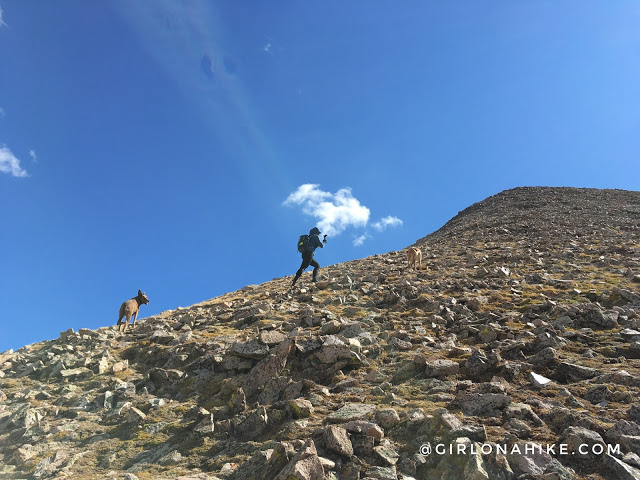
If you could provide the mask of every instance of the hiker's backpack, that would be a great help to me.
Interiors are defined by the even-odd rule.
[[[308,250],[309,235],[301,235],[299,238],[297,245],[298,252],[303,253],[307,252]]]

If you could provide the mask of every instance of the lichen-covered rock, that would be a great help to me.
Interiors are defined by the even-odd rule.
[[[396,467],[394,466],[383,467],[379,466],[374,466],[367,469],[365,474],[367,478],[381,480],[397,480],[397,474]]]
[[[327,416],[326,420],[331,423],[344,423],[356,420],[365,420],[371,418],[374,414],[378,406],[371,404],[358,404],[350,403],[333,412]]]
[[[592,378],[599,374],[597,370],[593,368],[567,362],[561,362],[556,369],[555,374],[562,382],[573,382]]]
[[[269,422],[267,412],[264,406],[260,406],[251,413],[248,417],[243,420],[238,420],[234,430],[235,435],[239,438],[245,440],[255,439],[267,430],[269,426]]]
[[[552,347],[546,347],[527,359],[532,364],[539,367],[546,367],[558,364],[558,353],[556,349]]]
[[[396,465],[398,461],[400,455],[399,454],[393,445],[389,440],[384,440],[381,444],[373,448],[373,457],[377,459],[380,464],[388,466]]]
[[[240,357],[252,359],[259,360],[265,357],[269,354],[269,348],[265,345],[255,340],[250,342],[238,343],[234,343],[231,349],[232,353]]]
[[[615,478],[619,480],[640,480],[640,469],[634,467],[618,459],[612,455],[605,453],[604,456],[604,464],[612,474],[612,478]]]
[[[329,425],[325,430],[324,437],[326,448],[344,456],[350,457],[354,454],[353,446],[347,432],[344,428],[334,425]]]
[[[314,410],[313,406],[310,401],[303,398],[298,398],[289,402],[289,407],[291,410],[294,419],[307,418],[313,414]]]
[[[483,416],[498,416],[502,415],[501,410],[508,406],[511,402],[511,397],[505,394],[499,393],[474,393],[470,394],[463,394],[455,399],[455,404],[460,406],[460,407],[466,415]]]
[[[562,435],[562,441],[567,447],[568,452],[569,452],[577,458],[584,460],[593,460],[599,457],[598,450],[593,448],[594,445],[606,445],[601,435],[594,431],[581,427],[573,426],[566,428]]]
[[[541,445],[531,442],[519,442],[509,448],[506,457],[514,473],[518,475],[527,475],[538,476],[543,474],[548,465],[552,462],[553,458]]]
[[[376,418],[380,426],[384,429],[388,429],[392,428],[398,424],[401,420],[396,410],[392,408],[383,408],[376,411]]]
[[[275,478],[274,480],[324,480],[324,469],[321,461],[319,457],[313,440],[309,439],[305,443],[301,449]]]
[[[459,371],[459,365],[457,362],[445,359],[438,359],[427,362],[425,368],[425,373],[427,377],[446,377],[452,375],[456,375]]]

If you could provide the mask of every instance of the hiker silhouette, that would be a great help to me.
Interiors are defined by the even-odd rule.
[[[302,263],[295,276],[292,283],[292,287],[294,286],[306,268],[310,265],[314,267],[312,281],[317,283],[317,277],[320,266],[314,258],[314,253],[317,247],[323,248],[327,241],[325,234],[323,241],[320,241],[319,236],[321,232],[316,226],[310,230],[309,235],[301,235],[298,242],[298,250],[302,255]]]

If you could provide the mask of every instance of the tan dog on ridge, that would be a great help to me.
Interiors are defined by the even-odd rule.
[[[413,266],[416,270],[421,269],[422,259],[422,253],[420,249],[416,247],[410,247],[407,252],[408,262],[409,267]]]
[[[149,304],[149,299],[145,294],[139,290],[138,295],[124,302],[121,306],[119,312],[119,318],[117,324],[119,332],[121,324],[124,324],[122,331],[126,331],[128,323],[132,316],[134,317],[131,326],[132,329],[135,325],[139,311],[140,304]],[[123,322],[123,318],[127,319]]]

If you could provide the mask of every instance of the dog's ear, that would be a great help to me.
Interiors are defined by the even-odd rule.
[[[138,295],[140,296],[144,294],[140,291],[142,290],[138,290]]]

